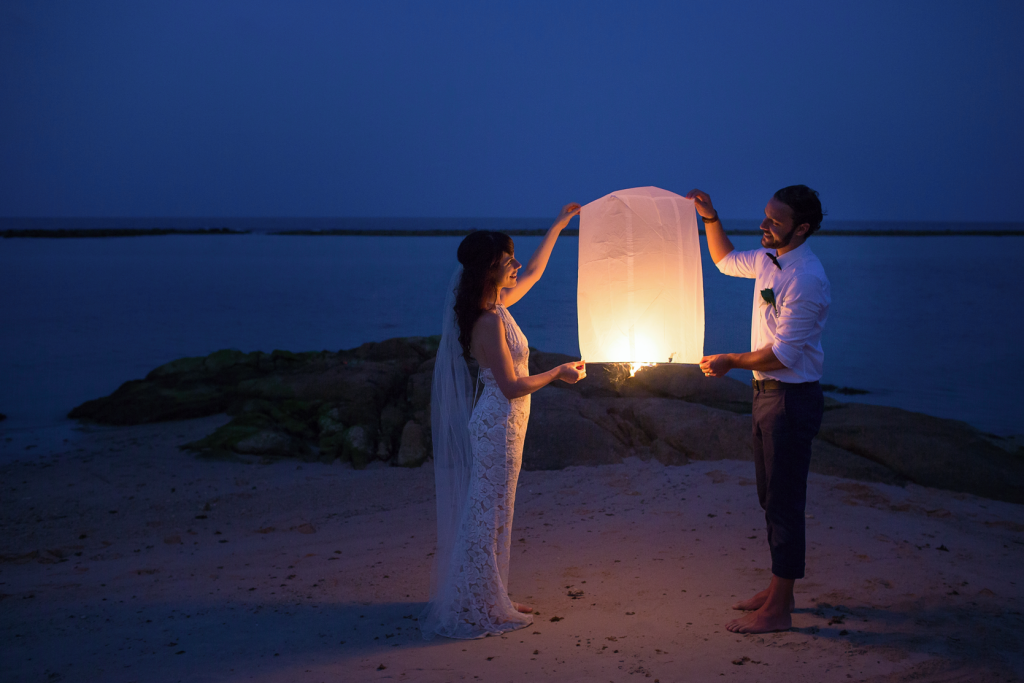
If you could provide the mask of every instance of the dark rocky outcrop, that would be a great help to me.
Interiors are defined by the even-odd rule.
[[[634,378],[627,378],[627,371],[618,366],[591,365],[586,381],[573,386],[559,382],[533,395],[533,407],[524,450],[524,469],[560,469],[570,465],[593,465],[619,462],[626,456],[653,458],[667,464],[684,464],[690,460],[752,459],[750,414],[753,394],[747,385],[730,378],[705,378],[697,365],[663,365],[642,369]],[[818,438],[814,440],[811,470],[818,473],[890,484],[903,484],[910,478],[876,461]],[[531,372],[540,372],[572,359],[561,354],[531,353]],[[830,409],[848,405],[826,398]]]
[[[111,424],[136,424],[228,413],[233,421],[186,447],[212,457],[288,457],[348,461],[359,468],[376,459],[398,466],[418,466],[430,455],[430,389],[438,337],[392,339],[340,352],[270,353],[222,350],[203,358],[182,358],[155,369],[144,379],[127,382],[111,395],[74,408],[69,417]],[[656,459],[667,464],[684,464],[692,460],[750,459],[750,388],[730,378],[706,378],[695,365],[663,365],[644,369],[631,379],[620,365],[590,365],[586,381],[573,385],[557,382],[533,394],[531,419],[524,449],[524,469],[560,469],[568,466],[616,463],[629,456]],[[828,400],[825,420],[813,447],[812,472],[894,484],[910,482],[1024,503],[1024,453],[1015,439],[999,441],[962,423],[889,408]],[[541,372],[572,358],[531,349],[531,373]]]
[[[187,446],[210,456],[242,455],[332,459],[340,457],[362,467],[375,458],[391,462],[400,452],[404,432],[409,432],[401,463],[408,466],[421,464],[428,450],[423,434],[429,427],[429,387],[438,338],[405,338],[367,344],[347,351],[295,353],[284,351],[243,353],[236,350],[222,350],[205,357],[180,359],[156,368],[142,380],[129,381],[107,397],[86,402],[72,411],[68,417],[118,425],[139,424],[227,413],[235,418],[212,434]],[[421,427],[419,448],[414,441],[415,429],[406,429],[409,422]]]
[[[889,469],[902,477],[921,485],[971,493],[991,498],[1024,503],[1024,454],[1012,444],[1001,444],[962,421],[944,419],[894,408],[862,404],[848,403],[826,412],[819,438]]]

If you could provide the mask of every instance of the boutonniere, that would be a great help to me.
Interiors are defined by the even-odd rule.
[[[778,310],[774,292],[772,288],[768,288],[760,291],[760,293],[762,298],[766,304],[770,304],[773,308],[777,316],[778,314]]]

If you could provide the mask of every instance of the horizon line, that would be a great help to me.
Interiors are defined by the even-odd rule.
[[[412,220],[455,220],[459,221],[478,220],[519,221],[541,221],[554,220],[549,216],[409,216],[307,216],[295,215],[261,216],[230,215],[216,216],[172,215],[142,215],[132,216],[87,215],[83,216],[0,216],[0,222],[29,221],[113,220],[120,221],[139,220],[194,221],[241,220],[264,221],[299,220],[372,220],[376,221],[391,220],[399,221]],[[942,220],[918,219],[827,218],[821,222],[891,223],[960,224],[982,225],[995,224],[1024,225],[1024,220],[968,220],[946,219]],[[741,221],[762,220],[762,217],[737,217],[723,217],[722,221]]]

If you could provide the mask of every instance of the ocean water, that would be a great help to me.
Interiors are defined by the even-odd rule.
[[[182,356],[203,355],[222,348],[250,350],[338,350],[389,337],[438,334],[445,288],[454,265],[459,237],[352,237],[253,235],[176,236],[61,240],[0,239],[0,411],[9,417],[0,424],[0,436],[72,424],[63,417],[76,404],[111,392],[128,379],[139,378],[158,365]],[[1016,353],[1023,327],[1016,279],[1024,236],[902,237],[816,236],[810,241],[832,282],[833,302],[823,342],[826,354],[824,382],[868,390],[868,395],[838,398],[893,406],[968,422],[988,432],[1004,435],[1024,432],[1024,401],[1020,397],[1024,371]],[[564,236],[557,245],[544,278],[512,311],[535,348],[578,355],[575,311],[577,240]],[[706,321],[705,353],[748,350],[752,281],[720,275],[704,251]],[[517,255],[525,261],[541,238],[516,238]],[[757,237],[736,236],[736,248],[755,248]]]

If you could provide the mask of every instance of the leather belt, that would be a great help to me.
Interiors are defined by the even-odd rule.
[[[791,386],[796,386],[795,384],[787,383],[772,379],[758,380],[753,378],[752,383],[753,389],[756,391],[770,391],[782,389]]]
[[[818,383],[817,382],[795,383],[788,383],[772,379],[758,380],[753,378],[752,386],[755,391],[770,391],[789,388],[802,387]]]

